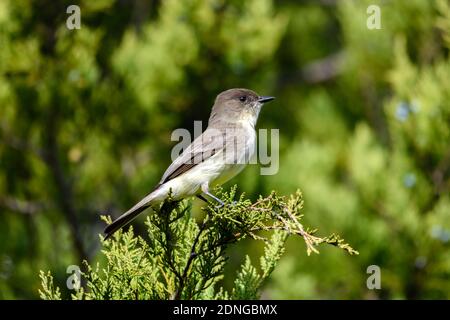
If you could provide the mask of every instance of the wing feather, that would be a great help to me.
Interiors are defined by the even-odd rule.
[[[224,141],[224,134],[222,131],[214,129],[207,129],[198,137],[185,149],[181,155],[177,157],[164,173],[160,182],[160,184],[164,183],[177,177],[199,164],[205,161],[217,153],[223,150],[225,146]]]

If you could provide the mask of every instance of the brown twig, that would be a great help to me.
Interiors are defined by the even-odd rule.
[[[207,223],[205,218],[205,220],[202,224],[198,233],[197,234],[191,247],[191,252],[182,274],[179,280],[179,284],[178,287],[171,297],[171,300],[179,300],[186,281],[186,277],[189,269],[195,257],[199,255],[196,251],[196,247],[200,238],[202,234],[206,228]]]
[[[50,172],[58,192],[57,203],[66,219],[68,223],[72,236],[74,246],[80,261],[88,258],[87,253],[81,238],[81,233],[74,203],[73,186],[67,178],[60,161],[59,156],[59,147],[57,139],[58,135],[58,107],[54,107],[49,111],[44,136],[44,156],[45,162]]]
[[[15,212],[30,216],[35,214],[43,210],[47,206],[42,203],[14,198],[9,196],[0,196],[0,206],[12,211]]]
[[[346,56],[345,51],[339,51],[328,56],[324,58],[316,60],[306,65],[301,69],[288,74],[281,75],[278,80],[277,86],[282,87],[289,83],[302,82],[310,84],[315,84],[325,82],[334,79],[344,71],[344,67]]]

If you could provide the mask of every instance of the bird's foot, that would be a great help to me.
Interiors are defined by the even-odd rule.
[[[238,201],[232,201],[231,203],[227,204],[226,204],[222,201],[220,201],[219,205],[216,205],[215,208],[217,209],[221,209],[226,206],[231,207],[233,207],[237,205]]]
[[[219,203],[219,204],[215,206],[215,209],[223,209],[221,208],[225,207],[225,203],[221,200],[216,198],[215,200]]]

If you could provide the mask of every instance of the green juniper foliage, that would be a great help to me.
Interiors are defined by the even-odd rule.
[[[72,294],[71,299],[258,299],[260,289],[264,281],[271,274],[284,251],[284,245],[288,235],[299,235],[305,240],[308,255],[312,252],[318,253],[316,246],[321,243],[333,244],[352,254],[359,254],[336,235],[322,238],[314,236],[315,230],[304,229],[300,223],[303,200],[299,191],[289,197],[282,197],[273,192],[265,198],[261,197],[254,204],[242,195],[236,197],[236,187],[227,193],[218,188],[217,193],[225,202],[225,206],[221,207],[210,205],[204,209],[205,216],[198,222],[191,214],[191,207],[189,201],[167,201],[159,208],[158,213],[151,213],[147,218],[148,240],[134,235],[132,227],[126,232],[118,231],[111,240],[102,241],[104,248],[102,252],[106,257],[106,265],[102,267],[98,264],[94,267],[85,261],[85,271],[81,275],[87,286],[81,287]],[[228,246],[247,237],[265,242],[264,254],[260,258],[259,268],[255,266],[247,255],[234,282],[234,287],[230,292],[216,286],[223,277],[224,268],[227,261],[226,250]],[[54,286],[52,275],[41,271],[42,288],[39,292],[42,299],[61,299],[60,289]],[[109,223],[111,218],[103,217]]]

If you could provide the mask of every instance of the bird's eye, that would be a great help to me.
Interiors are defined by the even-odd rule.
[[[243,96],[239,97],[239,100],[242,102],[244,102],[248,99],[247,98],[246,96]]]

